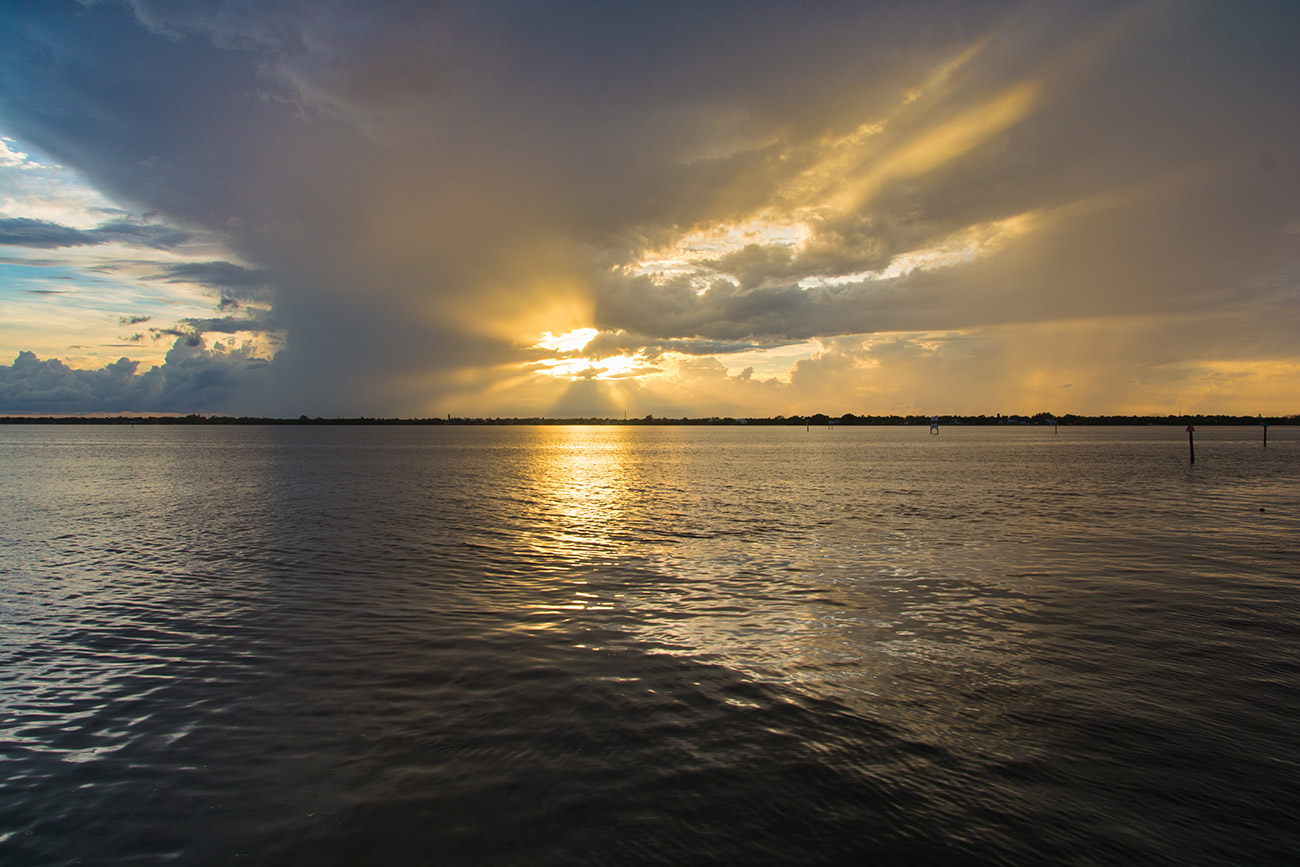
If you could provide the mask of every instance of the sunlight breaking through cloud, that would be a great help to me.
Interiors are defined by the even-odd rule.
[[[535,345],[540,348],[561,352],[568,352],[581,350],[600,332],[596,328],[578,328],[555,337],[550,331],[544,332],[543,336]]]
[[[943,403],[948,411],[1174,409],[1212,398],[1221,410],[1290,411],[1291,390],[1274,387],[1297,360],[1300,287],[1300,116],[1293,112],[1300,14],[1286,4],[1262,4],[1245,17],[1223,5],[971,5],[936,10],[922,4],[764,5],[738,20],[733,9],[627,4],[604,11],[508,2],[463,14],[387,2],[137,3],[19,4],[0,31],[6,65],[0,120],[0,348],[95,372],[117,362],[185,366],[190,385],[233,339],[264,364],[246,387],[204,391],[210,410],[290,415],[590,412],[779,414],[796,410],[886,412]]]

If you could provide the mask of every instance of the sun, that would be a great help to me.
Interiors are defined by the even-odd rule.
[[[540,358],[532,362],[534,371],[548,376],[573,380],[586,379],[610,380],[631,378],[660,372],[640,354],[614,354],[598,358],[586,357],[578,355],[600,333],[598,329],[588,327],[575,329],[559,335],[545,331],[531,347],[556,353],[556,357]]]
[[[536,342],[535,347],[558,352],[575,352],[582,349],[600,332],[596,328],[578,328],[557,336],[548,331],[544,332],[542,337]]]

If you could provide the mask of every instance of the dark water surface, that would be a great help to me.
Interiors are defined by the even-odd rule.
[[[1300,850],[1300,429],[1273,427],[1264,450],[1258,429],[1202,429],[1191,467],[1181,428],[947,428],[935,438],[923,428],[159,428],[0,427],[0,862],[7,864],[978,864],[1297,864]]]

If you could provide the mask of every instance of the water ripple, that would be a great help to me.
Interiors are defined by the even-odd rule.
[[[1300,799],[1300,766],[1291,747],[1300,648],[1300,438],[1276,430],[1265,455],[1250,431],[1209,430],[1194,469],[1167,430],[952,430],[935,439],[909,430],[610,428],[314,428],[4,429],[0,439],[8,479],[0,494],[0,727],[6,774],[0,785],[0,854],[7,863],[692,863],[1287,864],[1300,846],[1288,806]]]

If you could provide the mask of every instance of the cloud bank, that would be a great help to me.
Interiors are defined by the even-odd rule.
[[[10,367],[0,367],[0,404],[8,412],[26,414],[193,412],[230,402],[234,396],[263,388],[271,365],[265,360],[254,357],[245,349],[232,349],[220,343],[209,349],[202,340],[192,344],[182,337],[167,354],[165,363],[140,372],[138,362],[123,358],[97,370],[72,369],[58,359],[39,360],[32,352],[20,352]]]
[[[221,310],[155,325],[197,342],[238,331],[285,334],[254,389],[234,374],[203,394],[204,410],[324,414],[772,414],[796,411],[1294,411],[1294,376],[1300,372],[1300,117],[1291,109],[1300,93],[1300,15],[1292,4],[1256,4],[1248,16],[1229,4],[870,4],[618,5],[235,2],[179,3],[21,4],[0,44],[0,129],[82,173],[104,195],[155,222],[112,219],[84,228],[5,209],[0,244],[46,252],[113,242],[164,251],[196,232],[220,240],[236,257],[160,265],[152,277],[210,289]],[[549,350],[541,341],[580,328],[595,332],[580,348]],[[206,350],[175,362],[226,370],[232,359]]]

